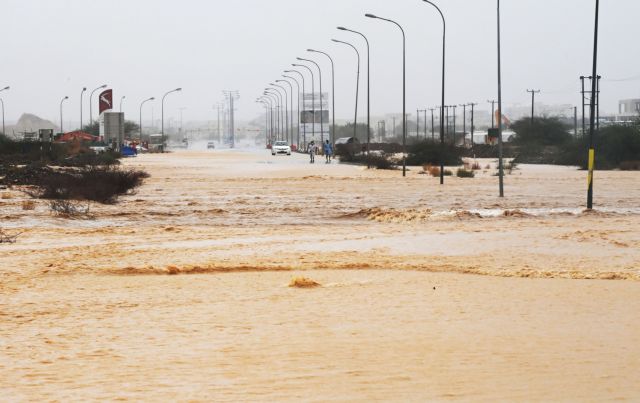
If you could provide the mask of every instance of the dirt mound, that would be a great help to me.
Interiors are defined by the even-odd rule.
[[[583,216],[594,217],[603,217],[603,218],[616,216],[620,214],[609,212],[605,212],[593,209],[586,209],[579,215]]]
[[[247,264],[216,264],[203,266],[198,265],[188,266],[180,266],[170,265],[163,267],[156,267],[151,265],[139,267],[127,266],[127,267],[101,271],[102,273],[119,276],[165,275],[182,275],[205,274],[227,273],[269,271],[290,271],[290,268],[276,265],[255,266]]]
[[[363,218],[374,221],[381,222],[395,222],[399,223],[428,220],[432,216],[432,211],[429,209],[419,210],[421,209],[408,209],[404,210],[396,209],[387,209],[375,207],[375,208],[362,209],[356,212],[342,215],[338,218]]]
[[[533,217],[532,216],[532,215],[517,209],[513,210],[505,210],[503,214],[504,217],[523,218]]]
[[[458,211],[454,213],[454,218],[459,220],[476,219],[481,219],[483,218],[480,213],[475,213],[465,210],[461,210],[463,211]]]
[[[311,279],[304,277],[296,277],[292,278],[288,286],[294,288],[314,288],[319,287],[322,285],[317,282]]]

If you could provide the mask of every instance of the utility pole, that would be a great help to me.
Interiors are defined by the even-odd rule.
[[[463,107],[463,145],[466,145],[466,108],[467,104],[460,104],[462,105],[458,105]]]
[[[471,122],[470,135],[471,145],[473,149],[474,143],[474,128],[475,130],[474,123],[474,108],[479,104],[475,103],[470,103],[467,105],[471,107]]]
[[[528,90],[527,88],[527,92],[530,93],[531,93],[532,97],[531,112],[531,129],[533,129],[534,121],[534,112],[535,98],[535,94],[540,93],[540,90]]]
[[[498,120],[498,136],[499,184],[499,197],[504,197],[504,178],[503,155],[503,142],[502,135],[503,125],[502,96],[502,78],[501,55],[501,29],[500,6],[500,0],[497,0],[497,57],[498,89],[498,109],[499,113]]]
[[[416,111],[416,124],[417,122],[416,129],[416,138],[419,139],[419,117],[420,111],[418,108]]]
[[[446,136],[448,136],[450,131],[450,125],[449,110],[450,106],[445,105],[446,113],[446,127],[445,132]]]
[[[497,101],[493,100],[486,101],[492,105],[491,120],[491,128],[495,128],[495,105]]]
[[[453,144],[455,147],[456,143],[456,110],[457,106],[455,105],[452,106],[453,110]]]
[[[427,139],[427,109],[425,109],[423,110],[424,114],[424,136],[425,142]]]
[[[229,122],[228,126],[229,132],[229,140],[230,148],[235,148],[235,131],[234,102],[240,98],[238,91],[223,91],[223,93],[229,102],[229,117],[228,115]]]
[[[599,87],[596,85],[600,78],[597,74],[598,39],[599,19],[599,0],[596,0],[595,9],[595,26],[594,41],[593,60],[591,90],[590,111],[590,128],[589,143],[588,166],[588,178],[587,209],[591,210],[593,207],[593,181],[595,157],[594,134],[596,129],[594,120],[596,111],[596,98],[598,97]]]
[[[599,100],[600,92],[600,81],[602,77],[598,74],[597,78],[596,103],[597,110],[596,117],[597,115],[596,125],[596,129],[599,133],[600,115],[600,107],[599,109],[600,104]]]
[[[586,127],[585,117],[585,76],[580,76],[581,84],[581,89],[582,103],[581,101],[582,107],[582,136],[586,135],[585,134],[585,125]]]
[[[429,110],[431,113],[431,127],[432,141],[436,142],[435,141],[434,122],[434,111],[437,109],[435,108],[429,108]]]
[[[578,136],[578,122],[577,107],[574,107],[574,135],[576,139]]]
[[[393,118],[392,116],[393,122],[393,128],[392,130],[393,136],[395,139],[396,133],[396,120],[395,115]]]
[[[217,136],[219,144],[223,143],[222,142],[221,133],[220,118],[221,120],[221,108],[222,106],[219,102],[217,105]]]

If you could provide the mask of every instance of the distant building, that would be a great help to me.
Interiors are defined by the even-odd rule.
[[[629,99],[625,100],[619,100],[619,109],[618,113],[623,116],[638,115],[640,112],[640,99]]]

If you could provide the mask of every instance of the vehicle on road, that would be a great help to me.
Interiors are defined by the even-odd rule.
[[[213,142],[208,142],[207,145],[207,149],[215,149],[215,143]]]
[[[273,156],[280,154],[285,154],[290,156],[291,154],[291,148],[287,142],[285,141],[276,141],[271,148],[272,157]]]

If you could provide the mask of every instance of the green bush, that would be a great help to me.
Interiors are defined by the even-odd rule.
[[[473,170],[468,170],[464,169],[460,168],[462,169],[458,169],[456,173],[456,176],[460,178],[474,178],[475,176],[475,174]]]
[[[339,157],[341,162],[353,163],[370,166],[379,169],[387,170],[396,169],[398,162],[391,156],[385,153],[371,153],[369,156],[365,153],[353,155],[349,154],[340,155]]]
[[[463,147],[456,147],[450,144],[441,145],[440,143],[429,141],[425,141],[410,146],[408,150],[407,164],[422,166],[427,164],[438,165],[442,162],[449,166],[462,164],[462,157],[465,151]]]

